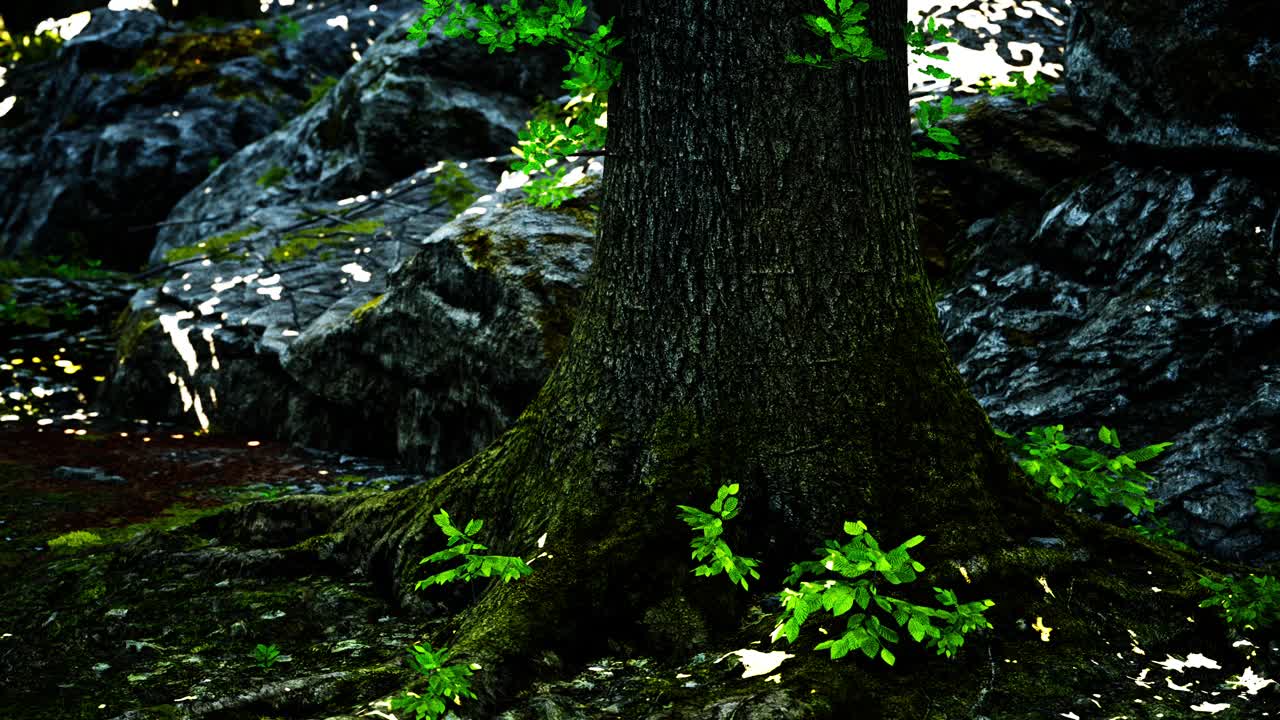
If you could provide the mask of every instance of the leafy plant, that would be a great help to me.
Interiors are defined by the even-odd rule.
[[[1238,630],[1265,629],[1271,627],[1280,617],[1280,581],[1275,576],[1250,574],[1246,579],[1238,580],[1228,574],[1220,582],[1202,575],[1198,583],[1210,591],[1210,597],[1200,603],[1200,607],[1218,607],[1227,624]]]
[[[1055,500],[1064,504],[1079,503],[1081,498],[1090,498],[1097,507],[1122,506],[1135,516],[1154,510],[1157,500],[1147,496],[1148,486],[1155,478],[1136,468],[1138,463],[1149,461],[1164,452],[1172,443],[1157,443],[1111,457],[1066,441],[1062,424],[1035,428],[1027,432],[1030,442],[1020,442],[1010,434],[997,430],[997,435],[1004,439],[1023,470]],[[1098,439],[1106,445],[1119,449],[1118,433],[1103,425],[1098,432]]]
[[[453,525],[447,512],[443,508],[432,518],[448,539],[446,548],[420,560],[419,564],[444,562],[456,558],[463,558],[463,564],[436,574],[415,583],[415,590],[434,584],[442,584],[458,580],[469,581],[479,577],[500,577],[505,583],[528,575],[534,571],[522,558],[511,556],[474,554],[489,549],[472,537],[482,529],[484,521],[477,519],[469,520],[464,529],[460,530]]]
[[[281,654],[279,648],[273,644],[269,645],[259,644],[255,648],[253,654],[256,663],[263,669],[267,669],[273,666],[278,660]]]
[[[908,550],[925,541],[919,534],[885,553],[861,521],[844,523],[844,532],[852,537],[844,546],[831,539],[815,550],[820,560],[795,563],[785,583],[791,585],[805,575],[816,576],[820,581],[802,581],[798,588],[785,588],[780,595],[784,610],[771,638],[787,637],[788,642],[795,642],[804,623],[817,611],[829,611],[834,618],[846,614],[856,605],[861,611],[849,616],[843,636],[816,644],[815,650],[829,650],[832,659],[838,659],[857,649],[869,658],[878,655],[886,664],[893,665],[896,658],[886,645],[899,642],[899,633],[887,625],[880,613],[890,618],[916,641],[937,649],[938,654],[950,657],[963,645],[965,635],[977,629],[992,627],[982,613],[995,604],[990,599],[961,604],[952,590],[933,587],[939,607],[931,608],[882,594],[875,581],[875,576],[894,586],[912,582],[925,567],[910,557]]]
[[[698,562],[710,558],[710,562],[693,568],[696,576],[710,577],[724,572],[732,583],[739,584],[744,590],[748,590],[746,575],[758,580],[760,576],[757,571],[758,561],[750,558],[735,556],[722,538],[724,522],[735,517],[738,512],[738,500],[735,496],[740,489],[737,483],[718,488],[716,500],[711,505],[711,514],[693,507],[682,505],[677,506],[682,512],[681,519],[703,535],[691,541],[692,558]]]
[[[452,699],[455,704],[461,705],[462,698],[473,699],[477,697],[470,688],[469,678],[474,670],[480,669],[480,665],[444,665],[450,655],[448,649],[433,650],[429,644],[414,644],[409,650],[409,665],[428,680],[424,694],[410,692],[391,701],[391,709],[411,713],[416,720],[437,720],[446,710],[446,701]]]
[[[921,130],[931,140],[944,148],[940,151],[933,148],[913,149],[913,157],[943,160],[956,160],[964,157],[951,151],[960,143],[951,131],[937,125],[941,120],[961,112],[954,107],[954,99],[950,96],[946,96],[937,104],[929,102],[922,102],[917,105],[915,116]]]
[[[802,18],[810,30],[821,38],[827,39],[832,47],[828,56],[818,53],[789,53],[784,57],[788,63],[809,65],[822,68],[830,68],[839,63],[851,60],[867,61],[885,59],[885,52],[880,48],[876,47],[867,35],[867,30],[863,23],[869,5],[865,2],[854,2],[850,0],[824,0],[828,14],[803,14]]]
[[[560,159],[588,149],[596,151],[604,147],[607,131],[607,94],[620,73],[620,61],[613,57],[613,51],[622,41],[612,36],[613,20],[606,21],[593,31],[581,29],[588,13],[584,0],[553,0],[528,8],[519,0],[511,0],[498,7],[459,0],[423,0],[424,13],[409,30],[408,36],[423,45],[428,41],[431,28],[442,19],[444,36],[472,38],[492,51],[512,52],[517,45],[541,46],[544,42],[565,48],[569,60],[563,69],[570,75],[562,84],[572,98],[554,119],[533,119],[519,134],[519,146],[513,150],[521,159],[512,168],[532,177],[547,172]],[[525,185],[525,192],[536,205],[557,207],[566,194],[552,191],[560,186],[563,175],[554,182],[542,177]]]

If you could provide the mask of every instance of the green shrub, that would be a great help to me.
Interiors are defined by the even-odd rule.
[[[1020,442],[1008,433],[996,430],[997,435],[1004,439],[1022,469],[1056,501],[1079,508],[1082,499],[1088,498],[1098,507],[1122,506],[1135,516],[1153,511],[1158,501],[1147,496],[1148,486],[1155,478],[1136,468],[1137,463],[1149,461],[1172,445],[1167,442],[1150,445],[1111,457],[1066,441],[1062,425],[1037,427],[1027,432],[1030,442]],[[1117,432],[1103,425],[1097,435],[1101,442],[1116,449],[1120,447]]]
[[[1280,616],[1280,581],[1275,576],[1250,574],[1246,579],[1238,580],[1228,574],[1220,582],[1202,575],[1198,583],[1210,591],[1210,597],[1200,603],[1201,607],[1217,607],[1228,625],[1238,630],[1265,629],[1271,627]]]
[[[481,194],[479,189],[455,162],[443,162],[440,170],[434,174],[432,187],[429,196],[429,201],[433,204],[439,204],[449,208],[455,216],[468,208]]]
[[[844,523],[844,530],[852,539],[843,545],[831,539],[815,551],[820,560],[795,563],[785,583],[790,585],[805,575],[815,576],[819,581],[802,581],[797,589],[786,588],[780,595],[784,608],[780,622],[771,636],[775,642],[781,636],[794,643],[807,619],[820,610],[837,617],[849,612],[855,605],[862,611],[849,616],[843,636],[819,643],[814,650],[828,649],[832,659],[837,659],[857,649],[869,658],[877,656],[892,666],[896,658],[886,645],[899,642],[899,634],[879,618],[877,610],[907,630],[912,639],[937,649],[938,654],[950,657],[963,645],[965,635],[977,629],[992,627],[982,614],[995,603],[989,599],[961,604],[952,590],[933,587],[939,607],[931,608],[882,594],[874,580],[876,575],[891,585],[910,584],[925,567],[909,556],[908,550],[924,541],[924,536],[915,536],[885,553],[861,521]]]
[[[414,720],[435,720],[445,713],[446,701],[451,700],[460,706],[462,697],[473,699],[477,697],[471,689],[468,677],[472,675],[472,670],[480,670],[480,665],[444,665],[450,655],[448,649],[433,650],[427,643],[413,645],[409,652],[409,665],[428,680],[423,694],[410,692],[391,701],[391,709],[413,714]]]
[[[754,568],[758,566],[757,560],[744,557],[736,557],[721,538],[724,522],[736,516],[738,511],[738,500],[734,496],[740,491],[737,483],[718,488],[716,500],[711,505],[712,514],[683,504],[677,506],[682,512],[682,519],[696,531],[701,531],[703,535],[691,541],[693,560],[701,561],[711,557],[710,563],[693,568],[694,575],[709,577],[724,572],[732,583],[741,585],[744,590],[748,590],[745,574],[759,580],[759,574]]]

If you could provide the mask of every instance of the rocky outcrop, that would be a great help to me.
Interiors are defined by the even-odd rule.
[[[78,254],[105,259],[117,268],[136,269],[156,245],[156,223],[165,219],[182,197],[206,179],[216,166],[300,113],[366,52],[371,41],[403,16],[413,17],[414,2],[393,0],[387,3],[355,5],[337,16],[329,9],[299,7],[270,19],[276,24],[232,23],[207,18],[195,25],[172,24],[153,12],[96,9],[84,30],[66,42],[54,60],[15,68],[5,76],[5,94],[18,98],[10,111],[0,118],[0,254]],[[266,168],[246,180],[250,187],[265,174]],[[365,146],[368,153],[383,147],[376,142]]]
[[[1077,181],[1073,189],[1040,216],[1008,214],[974,223],[967,232],[976,247],[973,264],[938,305],[945,336],[964,374],[996,425],[1010,431],[1060,422],[1081,436],[1103,424],[1120,429],[1126,448],[1166,440],[1176,443],[1168,456],[1150,471],[1160,479],[1154,494],[1169,503],[1163,511],[1199,546],[1229,557],[1257,557],[1266,542],[1253,526],[1253,485],[1280,481],[1274,461],[1280,442],[1280,244],[1277,234],[1280,191],[1273,183],[1220,170],[1184,173],[1157,167],[1138,168],[1115,164]]]
[[[359,60],[313,107],[283,128],[240,152],[174,206],[150,256],[157,263],[170,249],[191,244],[233,226],[257,210],[308,201],[335,200],[383,189],[445,158],[466,159],[504,154],[514,145],[535,98],[541,94],[558,94],[552,53],[490,54],[474,43],[450,40],[437,30],[423,48],[404,38],[417,13],[408,11],[361,53]]]
[[[1280,152],[1280,105],[1273,100],[1280,94],[1280,26],[1275,21],[1275,5],[1268,0],[1200,1],[1174,6],[1155,0],[1113,2],[1106,0],[1077,0],[1070,30],[1067,55],[1068,82],[1078,107],[1105,132],[1110,142],[1158,153],[1168,162],[1173,152],[1190,153],[1189,163],[1222,163],[1226,155],[1238,162],[1261,164],[1263,156],[1273,163]]]

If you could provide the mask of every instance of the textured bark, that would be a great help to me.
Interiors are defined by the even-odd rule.
[[[611,95],[610,160],[593,278],[565,356],[518,424],[483,453],[406,499],[375,503],[347,518],[349,547],[375,546],[372,563],[402,589],[431,534],[426,508],[466,508],[489,519],[506,552],[525,551],[545,532],[551,554],[527,580],[494,588],[456,618],[453,646],[514,678],[509,661],[543,647],[592,653],[605,643],[643,642],[639,618],[671,596],[689,597],[713,623],[740,603],[722,586],[690,585],[687,529],[676,518],[675,503],[706,504],[720,483],[742,484],[743,512],[728,536],[737,553],[765,560],[767,581],[776,580],[849,519],[863,519],[890,543],[919,531],[931,540],[922,557],[971,559],[1019,543],[1044,525],[1043,505],[1031,500],[945,350],[916,244],[910,176],[905,66],[899,61],[847,65],[828,71],[783,63],[787,50],[817,49],[799,19],[808,2],[628,2],[618,27],[626,39],[623,77]],[[891,58],[903,57],[903,0],[877,4],[869,33]]]

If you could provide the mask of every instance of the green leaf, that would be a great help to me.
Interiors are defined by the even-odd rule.
[[[880,656],[883,661],[890,666],[893,666],[896,660],[895,656],[886,648],[882,648],[880,651]]]

